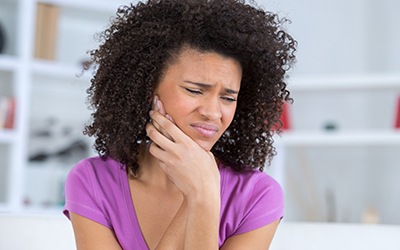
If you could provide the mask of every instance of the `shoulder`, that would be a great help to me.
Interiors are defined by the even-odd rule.
[[[120,163],[110,158],[103,159],[99,157],[90,157],[82,160],[75,165],[70,171],[66,179],[65,186],[65,201],[64,214],[69,217],[69,212],[73,212],[82,216],[90,219],[108,227],[111,227],[110,218],[106,216],[110,208],[114,208],[113,204],[117,204],[115,200],[121,200],[121,171],[125,171]]]
[[[255,170],[250,170],[242,172],[237,172],[228,167],[224,167],[220,169],[221,179],[221,213],[220,230],[222,243],[227,238],[234,235],[248,232],[269,224],[283,217],[284,203],[284,196],[283,191],[279,183],[273,178],[266,173]]]
[[[71,194],[80,195],[76,193],[79,192],[81,196],[84,193],[91,194],[95,194],[99,196],[105,191],[105,188],[110,189],[120,185],[121,171],[125,171],[125,166],[110,158],[91,157],[84,159],[79,162],[74,166],[72,168],[68,174],[65,183],[65,190],[66,196],[73,198]]]
[[[267,192],[277,192],[281,193],[282,191],[280,184],[276,180],[266,173],[258,170],[249,170],[241,172],[237,172],[229,167],[222,167],[220,170],[222,184],[225,188],[232,189],[232,188],[240,190],[241,193],[246,192],[262,191]]]
[[[96,157],[92,157],[84,159],[78,162],[70,171],[68,176],[81,176],[94,178],[99,179],[104,178],[111,177],[117,174],[119,169],[123,169],[124,167],[123,165],[109,157],[104,159],[98,156]]]

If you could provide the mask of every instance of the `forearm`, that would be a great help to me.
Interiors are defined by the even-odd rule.
[[[220,205],[219,199],[210,199],[205,202],[197,201],[191,201],[189,206],[186,198],[185,198],[179,210],[160,241],[155,250],[198,249],[218,249],[218,233],[219,227]]]
[[[208,198],[205,200],[197,199],[188,201],[188,210],[186,226],[185,242],[184,249],[202,249],[200,250],[209,249],[218,249],[218,244],[220,208],[220,199],[218,195],[214,198],[205,196]]]

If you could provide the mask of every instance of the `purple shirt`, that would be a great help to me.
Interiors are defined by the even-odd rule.
[[[66,201],[64,213],[69,218],[69,211],[78,214],[103,225],[113,230],[122,248],[126,250],[144,250],[148,249],[140,228],[131,197],[128,178],[125,166],[109,158],[104,161],[98,157],[81,160],[69,173],[66,181],[65,190]],[[282,218],[284,201],[282,188],[274,179],[265,173],[257,170],[238,173],[227,167],[220,167],[221,185],[221,210],[219,232],[219,247],[221,247],[227,238],[256,229]]]

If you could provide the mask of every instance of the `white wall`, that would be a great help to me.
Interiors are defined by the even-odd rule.
[[[297,75],[365,73],[371,71],[400,71],[400,50],[398,46],[400,42],[400,32],[398,32],[400,24],[400,0],[383,0],[379,1],[369,0],[290,0],[263,0],[258,2],[267,9],[278,13],[283,17],[287,17],[293,22],[287,28],[299,42],[298,53],[298,63],[294,72]]]
[[[369,51],[367,51],[369,64],[368,65],[368,70],[375,71],[389,71],[400,72],[400,50],[399,46],[400,42],[400,1],[396,0],[382,0],[378,1],[368,0],[368,18],[366,21],[366,26],[370,31],[368,34],[368,45]]]

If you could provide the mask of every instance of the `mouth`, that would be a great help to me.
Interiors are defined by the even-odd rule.
[[[212,124],[204,123],[194,123],[190,125],[198,132],[198,133],[204,137],[210,138],[214,136],[218,131],[218,127]]]

